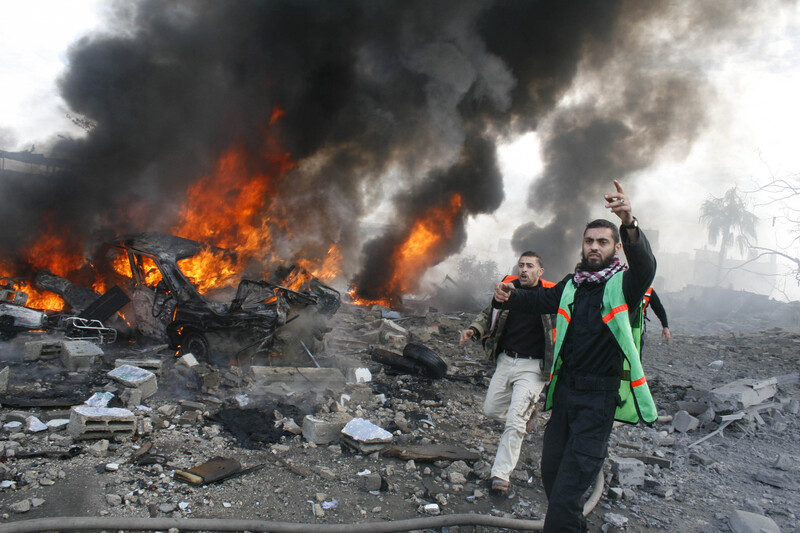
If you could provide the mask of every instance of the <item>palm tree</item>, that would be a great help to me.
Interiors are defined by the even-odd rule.
[[[722,198],[712,197],[702,202],[700,220],[706,224],[708,232],[708,240],[711,245],[715,245],[720,239],[720,247],[718,263],[717,286],[720,281],[723,262],[730,247],[736,244],[742,254],[751,246],[749,238],[756,239],[756,231],[755,226],[757,218],[754,214],[748,211],[744,200],[739,195],[735,186],[725,192]]]

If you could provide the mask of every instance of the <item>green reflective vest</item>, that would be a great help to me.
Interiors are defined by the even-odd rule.
[[[623,270],[613,276],[606,282],[603,293],[602,316],[623,352],[623,365],[619,393],[622,405],[617,407],[614,420],[635,424],[640,420],[650,423],[657,419],[657,411],[644,374],[639,355],[642,321],[642,310],[640,305],[633,325],[630,320],[628,306],[624,299],[622,287]],[[557,318],[556,329],[555,357],[551,371],[551,382],[548,390],[545,411],[552,407],[553,395],[562,363],[561,349],[571,318],[569,310],[575,296],[576,286],[571,282],[567,282],[560,300]]]

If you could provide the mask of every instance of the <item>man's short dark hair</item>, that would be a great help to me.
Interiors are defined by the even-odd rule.
[[[615,245],[620,242],[620,236],[618,228],[614,223],[605,219],[597,219],[592,221],[587,224],[584,231],[584,236],[587,229],[603,228],[607,228],[611,230]]]
[[[539,264],[539,267],[542,268],[544,267],[541,257],[536,252],[532,251],[524,251],[520,256],[520,258],[525,257],[533,257],[537,259]]]

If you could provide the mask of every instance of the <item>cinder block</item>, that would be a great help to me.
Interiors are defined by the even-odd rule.
[[[25,344],[24,361],[34,361],[42,359],[54,359],[60,356],[62,349],[62,341],[43,340],[29,341]]]
[[[134,415],[130,410],[119,408],[101,408],[85,406],[72,407],[68,429],[69,434],[76,439],[104,439],[134,434],[136,420]]]
[[[92,366],[97,356],[102,357],[103,351],[98,345],[88,341],[61,341],[61,349],[60,356],[62,364],[70,371],[78,371],[89,370]]]
[[[157,380],[155,374],[147,370],[131,365],[123,365],[108,373],[110,377],[128,387],[140,389],[142,393],[142,399],[148,398],[157,392]]]
[[[610,460],[612,471],[620,486],[643,486],[645,482],[645,464],[640,460],[633,458],[625,458],[617,457]]]
[[[340,438],[342,430],[352,417],[343,413],[337,413],[326,417],[319,416],[305,415],[303,422],[303,437],[309,442],[317,444],[327,444],[336,441]]]

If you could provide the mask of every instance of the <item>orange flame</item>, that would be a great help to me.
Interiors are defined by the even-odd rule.
[[[298,266],[308,271],[313,276],[323,281],[329,281],[334,279],[342,273],[341,265],[343,258],[340,248],[337,244],[332,244],[329,248],[326,257],[319,263],[306,259],[301,259],[296,262]]]
[[[203,178],[189,188],[179,222],[171,231],[176,235],[206,243],[231,251],[235,255],[223,255],[209,250],[193,258],[183,261],[179,266],[203,292],[233,282],[232,273],[244,270],[251,260],[266,261],[274,250],[272,231],[276,226],[288,233],[288,223],[278,221],[266,215],[268,203],[277,193],[277,182],[296,165],[288,153],[280,150],[276,140],[266,131],[265,152],[257,170],[242,143],[232,146],[219,159],[214,173]],[[270,124],[278,121],[283,114],[282,110],[274,108]]]
[[[213,288],[227,285],[236,278],[238,271],[232,258],[221,253],[216,253],[209,249],[204,249],[200,254],[178,261],[178,267],[197,288],[199,292],[203,294]]]
[[[357,305],[372,305],[376,304],[389,306],[403,294],[416,290],[419,281],[428,269],[439,261],[442,248],[452,238],[456,217],[461,212],[462,196],[455,192],[447,205],[432,208],[426,211],[423,216],[416,220],[404,241],[396,248],[388,262],[388,267],[394,269],[391,278],[382,288],[382,292],[388,296],[381,298],[365,298],[358,295],[358,286],[351,289],[350,294]]]

